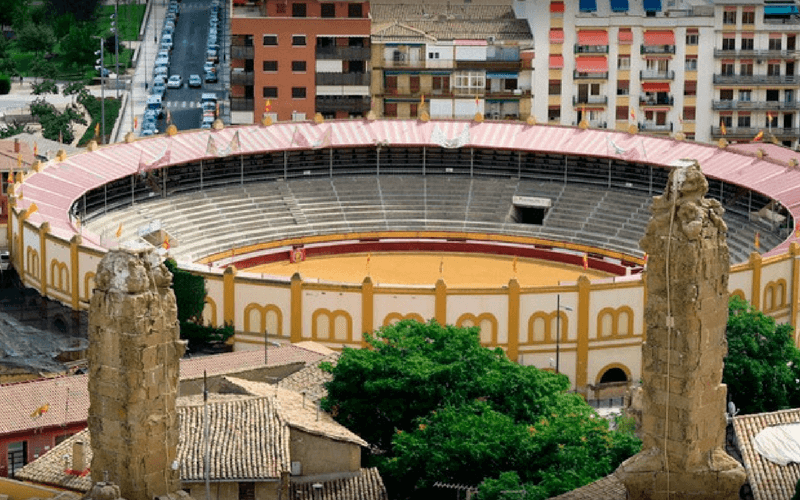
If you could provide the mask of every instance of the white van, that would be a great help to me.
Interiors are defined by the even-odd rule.
[[[163,114],[162,99],[160,95],[150,95],[147,100],[146,109],[155,111],[156,115],[160,118]]]

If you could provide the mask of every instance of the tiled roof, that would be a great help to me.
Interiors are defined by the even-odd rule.
[[[328,414],[322,411],[317,412],[317,407],[310,397],[305,397],[300,393],[270,384],[255,382],[225,376],[225,381],[231,385],[245,390],[248,394],[276,399],[280,415],[289,426],[313,434],[340,441],[348,442],[362,446],[368,446],[367,442],[338,423]]]
[[[36,159],[33,154],[32,147],[24,142],[20,141],[19,146],[20,150],[19,153],[15,152],[14,147],[14,140],[5,139],[0,141],[0,171],[7,172],[10,170],[19,171],[20,167],[18,163],[18,158],[21,154],[22,163],[21,168],[25,170],[29,170]]]
[[[0,386],[0,435],[52,426],[85,422],[88,414],[89,400],[86,375],[37,380]],[[180,364],[180,376],[182,380],[201,378],[205,369],[209,376],[236,372],[263,365],[263,352],[257,350],[181,359]],[[296,362],[313,363],[323,358],[323,354],[310,349],[287,344],[279,348],[270,349],[268,361],[270,366],[280,366]],[[31,417],[32,412],[48,404],[47,411],[38,416]]]
[[[625,487],[613,473],[610,475],[577,489],[549,499],[552,500],[627,500],[627,492]]]
[[[370,15],[375,23],[390,20],[436,20],[440,15],[449,18],[463,20],[513,20],[517,18],[511,5],[483,5],[453,4],[447,3],[373,3],[370,8]]]
[[[765,459],[754,449],[753,440],[762,429],[772,426],[800,422],[800,409],[791,409],[772,412],[737,416],[733,418],[733,424],[739,449],[741,453],[750,486],[755,500],[774,500],[789,499],[794,495],[796,485],[800,476],[800,464],[792,463],[786,466],[782,466]]]
[[[205,369],[208,376],[232,373],[264,365],[264,350],[253,350],[227,353],[210,356],[204,356],[181,359],[180,374],[181,379],[190,379],[201,378]],[[310,349],[288,344],[280,347],[268,349],[268,366],[280,366],[297,362],[310,363],[316,362],[324,356]]]
[[[337,363],[340,355],[337,352],[321,359],[290,375],[278,382],[279,387],[291,390],[301,394],[305,393],[307,397],[316,402],[320,400],[327,395],[327,391],[324,386],[325,383],[332,380],[332,375],[322,370],[319,365],[323,362],[328,362],[334,365]]]
[[[289,430],[270,398],[219,398],[215,394],[213,400],[208,403],[208,426],[210,430],[210,456],[215,457],[210,464],[209,476],[211,480],[253,480],[280,477],[280,471],[290,469]],[[193,397],[200,404],[179,405],[180,435],[178,449],[181,479],[185,481],[204,481],[204,426],[203,422],[204,408],[201,397]]]
[[[87,492],[91,487],[92,483],[90,474],[79,475],[71,474],[67,472],[71,467],[72,461],[73,443],[79,439],[86,443],[84,456],[87,464],[91,464],[92,454],[89,430],[85,429],[65,440],[37,459],[15,472],[15,479],[50,485],[81,492]]]
[[[300,348],[306,349],[326,356],[337,352],[320,343],[312,341],[302,341],[291,344],[294,346]]]
[[[4,385],[0,386],[0,435],[53,426],[85,422],[88,414],[89,398],[86,375],[79,375],[37,380]],[[41,408],[46,410],[39,415],[35,412]]]
[[[321,482],[322,487],[319,491],[319,497],[313,487],[314,482],[298,483],[291,483],[289,498],[312,498],[322,500],[386,500],[388,496],[383,482],[377,468],[362,468],[357,476],[343,479],[339,479]]]
[[[37,147],[37,157],[50,159],[54,158],[59,150],[63,150],[69,155],[81,152],[83,148],[74,147],[69,144],[65,144],[45,138],[39,135],[28,133],[20,133],[6,138],[9,140],[19,139],[23,143],[27,144],[32,151],[35,143]]]

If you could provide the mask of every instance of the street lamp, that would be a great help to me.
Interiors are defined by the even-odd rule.
[[[557,296],[556,323],[556,362],[555,371],[557,374],[560,373],[560,342],[561,338],[560,319],[560,313],[562,309],[566,311],[573,311],[572,307],[566,306],[561,306],[560,301],[560,293]]]
[[[102,36],[93,36],[93,38],[100,40],[100,49],[94,53],[100,56],[100,59],[95,61],[99,64],[99,70],[101,77],[101,121],[102,125],[101,140],[101,144],[104,144],[105,124],[105,96],[104,98],[105,83],[104,50],[103,44],[104,40]]]

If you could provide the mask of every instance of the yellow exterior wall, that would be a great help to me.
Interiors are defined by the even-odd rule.
[[[26,500],[30,498],[52,498],[64,492],[54,488],[22,482],[0,476],[0,495],[8,495],[8,500]]]
[[[290,428],[290,454],[292,461],[301,463],[303,476],[311,476],[321,474],[329,474],[345,472],[359,472],[361,452],[360,445],[338,441],[308,433],[295,428]]]

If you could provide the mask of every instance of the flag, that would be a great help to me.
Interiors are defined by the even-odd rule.
[[[265,113],[269,113],[271,109],[271,100],[269,99],[268,98],[265,102],[265,107],[264,109]]]
[[[21,168],[22,164],[22,155],[20,152],[17,156],[17,167],[20,168]]]
[[[768,123],[770,126],[773,119],[773,115],[769,111],[767,113]]]
[[[761,131],[759,131],[757,135],[753,138],[753,142],[758,142],[762,140],[764,134],[762,129]]]
[[[34,156],[37,156],[38,154],[38,144],[34,140],[33,151]]]
[[[165,234],[163,242],[163,247],[167,250],[171,249],[170,248],[170,245],[169,236]]]
[[[583,268],[584,270],[588,269],[589,265],[588,260],[588,254],[584,253],[582,260],[583,260]]]
[[[134,117],[134,129],[138,128],[138,117]]]
[[[49,404],[44,404],[35,410],[30,416],[32,418],[36,418],[41,417],[45,412],[46,414],[49,410]]]
[[[721,120],[720,123],[720,131],[723,136],[724,136],[728,133],[727,132],[726,126],[724,120]]]
[[[121,223],[120,223],[116,232],[116,237],[119,238],[121,237],[123,228],[123,224]]]
[[[219,115],[219,102],[216,102],[215,111],[215,117],[218,117]]]
[[[171,124],[172,122],[171,117],[171,113],[168,109],[167,113],[166,120],[168,124]]]
[[[755,233],[754,242],[754,246],[757,250],[760,249],[760,233],[758,232]]]
[[[14,182],[14,173],[13,171],[9,171],[8,176],[8,184],[13,184]]]
[[[424,93],[422,93],[420,99],[420,106],[424,106],[425,102],[425,97]]]
[[[630,109],[630,116],[632,121],[636,121],[636,115],[635,110],[632,106]]]
[[[648,255],[646,252],[644,255],[644,264],[646,265],[648,261]]]
[[[32,204],[28,207],[27,214],[30,215],[38,211],[38,206],[34,203],[30,203]]]
[[[100,124],[101,123],[97,122],[95,128],[95,136],[99,136],[100,134]]]

